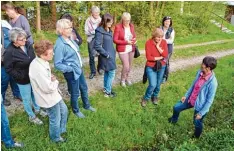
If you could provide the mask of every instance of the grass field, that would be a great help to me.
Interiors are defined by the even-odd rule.
[[[70,104],[67,102],[70,111],[67,128],[67,135],[68,141],[63,144],[54,144],[50,142],[48,135],[48,119],[43,119],[45,125],[41,126],[37,126],[29,123],[26,113],[20,112],[10,118],[11,131],[16,140],[20,140],[24,142],[26,146],[23,150],[28,151],[40,150],[43,151],[58,151],[62,150],[66,151],[89,150],[95,151],[106,150],[193,150],[220,150],[227,151],[234,150],[233,143],[234,145],[234,115],[233,111],[234,101],[234,87],[233,83],[234,79],[234,55],[218,59],[218,66],[215,70],[216,75],[219,84],[215,100],[210,111],[205,119],[205,126],[203,136],[198,140],[190,138],[193,132],[193,125],[192,120],[193,110],[188,110],[182,113],[179,121],[177,125],[172,125],[167,122],[167,118],[172,115],[172,107],[184,94],[194,79],[196,72],[200,66],[196,66],[187,70],[172,73],[170,79],[166,84],[162,85],[160,96],[160,102],[158,106],[151,105],[153,103],[148,103],[146,108],[142,108],[139,102],[146,89],[147,85],[140,83],[135,84],[131,87],[123,88],[118,86],[113,89],[117,92],[117,97],[113,99],[105,98],[101,92],[89,97],[92,104],[98,110],[95,114],[82,109],[80,110],[86,115],[86,119],[78,119],[71,112]],[[5,150],[4,145],[1,149]]]

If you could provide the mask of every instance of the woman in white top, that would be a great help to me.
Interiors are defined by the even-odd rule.
[[[31,63],[29,69],[29,75],[32,87],[36,100],[37,104],[41,107],[46,108],[48,113],[50,126],[49,124],[49,132],[51,140],[55,142],[63,142],[66,140],[65,139],[61,137],[61,134],[66,132],[66,127],[68,114],[68,110],[66,105],[62,99],[58,88],[59,82],[56,78],[51,72],[50,66],[48,61],[51,61],[53,57],[53,44],[47,40],[41,40],[41,41],[35,44],[35,52],[37,56]]]
[[[172,21],[171,17],[167,16],[165,16],[162,20],[162,24],[161,29],[163,30],[164,34],[163,39],[165,39],[167,43],[168,49],[168,54],[167,63],[164,75],[163,80],[162,82],[166,82],[168,78],[169,74],[169,70],[170,64],[169,66],[169,61],[171,57],[173,52],[174,40],[175,36],[175,32],[172,26]]]
[[[116,49],[119,54],[120,59],[123,65],[122,71],[121,74],[121,86],[126,87],[126,83],[127,85],[131,85],[131,82],[129,78],[130,71],[134,55],[135,50],[136,36],[134,28],[134,25],[130,23],[131,19],[130,13],[124,12],[122,16],[122,20],[120,24],[118,24],[115,26],[114,37],[114,42],[116,45]]]

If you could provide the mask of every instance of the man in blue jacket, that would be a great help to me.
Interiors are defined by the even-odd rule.
[[[167,120],[171,123],[176,123],[178,120],[180,112],[184,110],[189,109],[194,107],[195,108],[193,122],[195,126],[195,131],[193,137],[199,138],[202,132],[203,128],[203,120],[206,115],[208,112],[213,102],[216,92],[218,84],[217,85],[217,80],[213,71],[216,67],[217,63],[217,60],[213,57],[208,56],[203,59],[201,66],[201,69],[198,71],[195,79],[192,85],[189,89],[185,95],[173,108],[173,115]]]

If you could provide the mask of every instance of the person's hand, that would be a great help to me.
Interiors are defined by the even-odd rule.
[[[131,40],[129,41],[128,42],[129,46],[130,45],[134,44],[134,42],[135,41]]]
[[[186,99],[186,97],[185,96],[181,98],[181,102],[184,103]]]
[[[51,77],[51,81],[53,81],[57,80],[55,75],[52,74]]]
[[[194,115],[196,116],[195,119],[198,120],[199,120],[203,117],[199,114]]]

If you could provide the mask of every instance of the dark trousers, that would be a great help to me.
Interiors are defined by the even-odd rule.
[[[67,82],[69,90],[70,90],[71,97],[70,97],[73,113],[77,113],[79,112],[78,99],[78,98],[81,92],[81,98],[83,103],[83,107],[86,109],[87,109],[91,106],[90,105],[88,98],[88,89],[87,85],[83,72],[82,72],[80,76],[76,81],[74,78],[74,73],[72,72],[67,72],[69,73],[64,73],[64,76]]]
[[[167,81],[169,76],[170,66],[170,59],[172,55],[173,51],[173,44],[168,44],[168,55],[167,59],[166,66],[163,78],[164,79]]]
[[[94,38],[92,41],[88,43],[89,60],[89,62],[90,70],[91,74],[96,74],[95,59],[95,57],[97,53],[95,49],[94,48],[94,40],[95,42]],[[102,64],[100,60],[101,60],[100,58],[100,54],[98,57],[98,61],[97,70],[99,71],[101,68]]]
[[[178,120],[180,112],[187,109],[193,108],[193,107],[190,103],[186,102],[182,103],[180,100],[173,108],[173,114],[171,120],[174,123],[176,123]],[[195,110],[194,113],[193,119],[193,123],[195,127],[194,135],[197,137],[201,137],[200,136],[203,130],[203,120],[206,115],[206,114],[202,116],[202,118],[198,120],[196,118],[196,114],[199,112]]]

